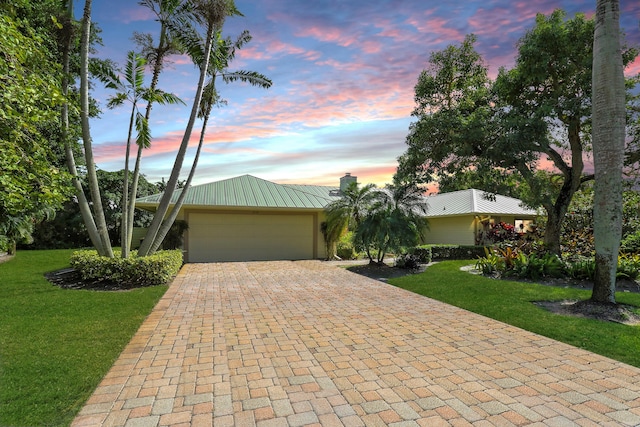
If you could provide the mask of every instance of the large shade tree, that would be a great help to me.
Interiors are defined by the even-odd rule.
[[[515,67],[511,70],[501,69],[496,80],[492,82],[487,76],[487,67],[473,46],[476,37],[468,36],[460,46],[452,46],[431,56],[430,68],[421,73],[416,89],[416,107],[413,114],[418,120],[411,125],[407,139],[408,149],[399,160],[398,176],[424,182],[434,178],[446,181],[461,174],[477,183],[486,191],[504,192],[506,184],[511,184],[511,194],[521,198],[531,207],[542,206],[546,212],[545,242],[547,250],[559,254],[561,225],[573,195],[583,183],[593,179],[593,174],[585,174],[583,157],[590,150],[591,98],[591,72],[594,22],[579,14],[567,20],[563,11],[557,10],[548,16],[538,15],[535,26],[519,41]],[[625,50],[625,64],[635,58],[635,50]]]

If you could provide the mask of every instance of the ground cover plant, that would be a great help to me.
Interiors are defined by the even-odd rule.
[[[506,280],[499,280],[459,270],[460,268],[473,263],[473,261],[446,261],[429,266],[423,273],[388,279],[390,284],[521,328],[572,345],[639,367],[640,363],[640,326],[631,326],[618,323],[579,317],[554,314],[533,302],[569,300],[587,300],[590,296],[590,291],[571,287],[547,286],[540,284]],[[636,313],[640,304],[640,293],[619,292],[615,295],[618,303],[636,306]]]
[[[109,369],[142,322],[167,289],[165,285],[113,292],[63,289],[45,280],[45,273],[68,267],[72,250],[50,250],[46,251],[19,251],[11,261],[0,263],[0,426],[57,426],[68,425]]]

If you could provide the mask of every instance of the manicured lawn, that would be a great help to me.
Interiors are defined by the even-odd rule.
[[[460,271],[460,267],[474,262],[472,261],[448,261],[431,265],[424,273],[391,279],[389,283],[404,289],[537,333],[635,366],[640,367],[640,326],[630,326],[614,323],[553,314],[533,304],[532,301],[551,301],[569,299],[588,299],[592,292],[580,290],[509,281],[496,280]],[[640,293],[617,293],[616,297],[618,302],[640,307]]]
[[[69,424],[164,292],[168,286],[151,287],[122,292],[105,292],[78,290],[64,290],[50,284],[44,277],[43,273],[67,267],[71,250],[50,251],[21,251],[10,261],[0,264],[0,426],[60,426]]]

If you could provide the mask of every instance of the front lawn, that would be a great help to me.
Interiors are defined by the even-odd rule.
[[[67,267],[72,250],[55,250],[51,251],[20,251],[12,260],[0,264],[0,426],[63,426],[69,424],[109,369],[125,346],[166,290],[167,286],[146,287],[122,292],[109,292],[78,290],[63,290],[44,279],[44,273]]]
[[[635,366],[640,368],[640,326],[631,326],[615,323],[553,314],[533,304],[532,301],[548,301],[570,299],[589,299],[591,291],[502,280],[491,279],[461,271],[460,267],[474,263],[471,261],[448,261],[435,264],[427,268],[423,273],[390,279],[389,284],[522,328]],[[617,302],[640,307],[640,293],[616,293]]]

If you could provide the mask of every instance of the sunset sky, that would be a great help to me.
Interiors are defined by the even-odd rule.
[[[361,182],[382,185],[389,182],[397,166],[397,157],[405,151],[405,140],[412,117],[414,89],[419,73],[426,67],[431,53],[463,40],[465,34],[476,33],[478,40],[476,48],[483,55],[493,78],[500,66],[511,67],[514,62],[516,42],[534,24],[536,13],[550,14],[556,8],[563,8],[571,18],[579,11],[592,16],[596,0],[492,0],[474,1],[391,0],[387,1],[297,0],[235,0],[244,17],[228,18],[223,34],[234,38],[246,29],[254,39],[242,49],[229,69],[258,71],[273,79],[273,88],[266,90],[238,83],[217,83],[222,96],[229,105],[213,111],[194,184],[201,184],[246,174],[280,183],[337,185],[339,177],[350,171]],[[176,56],[160,78],[159,88],[180,96],[189,106],[154,107],[151,119],[152,147],[144,152],[142,171],[150,182],[167,179],[189,115],[189,109],[197,84],[197,71],[188,58]],[[124,65],[127,51],[137,49],[130,39],[134,31],[157,34],[159,27],[152,15],[133,0],[95,0],[92,19],[101,27],[103,42],[96,55]],[[110,110],[106,108],[107,91],[97,84],[94,93],[103,110],[102,118],[91,121],[97,164],[103,169],[113,171],[122,169],[130,106]],[[640,1],[621,0],[621,24],[629,44],[640,45]],[[199,122],[193,130],[191,156],[187,158],[181,179],[186,178],[199,133]],[[627,74],[640,73],[640,59],[626,69]],[[81,17],[82,4],[78,4],[77,18]]]

